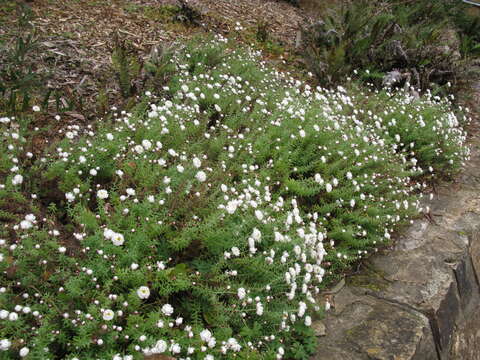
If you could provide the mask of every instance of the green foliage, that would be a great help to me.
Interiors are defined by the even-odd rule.
[[[14,172],[14,158],[23,159],[22,128],[19,137],[8,135],[19,125],[10,119],[2,121],[4,158],[1,169],[5,175],[5,195],[39,188],[38,195],[56,222],[32,210],[31,216],[11,220],[24,222],[0,248],[0,278],[6,290],[0,294],[0,310],[19,313],[18,319],[0,327],[0,339],[12,339],[5,356],[16,357],[23,346],[28,346],[32,359],[117,358],[128,354],[139,360],[149,353],[203,360],[208,355],[229,359],[307,359],[315,351],[316,339],[309,325],[321,310],[315,295],[350,266],[388,243],[391,234],[418,212],[426,177],[452,174],[468,155],[463,129],[447,103],[428,94],[417,100],[405,93],[367,92],[354,84],[331,91],[312,87],[267,67],[252,50],[232,49],[224,38],[204,43],[194,42],[158,61],[169,68],[161,73],[162,93],[146,95],[131,112],[120,112],[111,119],[97,121],[94,135],[90,127],[53,145],[33,163],[21,160]],[[16,172],[24,175],[24,183],[11,182]],[[8,195],[23,205],[28,197]]]
[[[3,64],[0,68],[0,106],[3,107],[2,111],[7,114],[13,115],[20,111],[26,111],[30,106],[32,98],[36,95],[36,90],[42,86],[43,77],[36,72],[31,58],[32,52],[38,49],[38,45],[37,38],[33,29],[29,26],[28,22],[32,19],[32,14],[28,7],[21,8],[21,15],[18,20],[17,27],[18,33],[12,47],[5,41],[0,41],[0,60]]]
[[[201,16],[199,12],[191,5],[189,4],[187,0],[179,0],[180,5],[174,16],[175,21],[179,21],[188,25],[199,25],[200,20]]]
[[[457,5],[451,9],[446,9],[453,19],[455,26],[459,29],[460,41],[460,49],[463,56],[468,58],[468,56],[478,58],[480,55],[480,15],[470,12],[467,4]]]
[[[112,52],[111,59],[113,67],[116,73],[121,93],[124,98],[129,98],[134,92],[133,79],[140,73],[140,65],[134,56],[131,55],[128,49],[125,41],[121,40],[117,34],[115,34],[114,43],[114,48]]]
[[[39,64],[39,58],[44,56],[45,46],[39,40],[34,23],[34,14],[30,7],[21,2],[16,2],[14,6],[18,14],[16,24],[0,35],[0,83],[0,115],[7,115],[11,116],[25,114],[30,110],[32,105],[40,106],[43,111],[53,110],[58,113],[82,108],[82,99],[74,89],[66,91],[47,85],[55,70],[54,68],[42,68]]]
[[[257,23],[256,36],[257,40],[262,43],[265,43],[268,39],[269,35],[268,30],[268,23],[264,21],[260,21]]]
[[[443,86],[449,82],[453,83],[458,79],[466,76],[467,57],[462,62],[459,50],[465,56],[474,54],[477,50],[478,38],[478,19],[468,17],[460,1],[441,0],[436,2],[425,0],[402,3],[386,0],[370,1],[362,0],[349,2],[335,14],[324,16],[322,21],[307,27],[303,30],[304,56],[310,69],[322,84],[331,85],[341,82],[354,71],[358,70],[364,79],[381,86],[385,74],[395,71],[404,76],[396,82],[406,82],[418,89],[426,89],[431,87],[433,83]]]
[[[173,44],[160,44],[160,45],[153,47],[149,57],[144,64],[144,70],[145,70],[147,79],[144,88],[153,90],[157,93],[161,92],[163,87],[174,73],[176,69],[173,58],[175,48]]]

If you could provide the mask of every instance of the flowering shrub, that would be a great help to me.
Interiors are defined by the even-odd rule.
[[[428,96],[417,101],[405,94],[364,94],[358,89],[317,90],[267,67],[256,53],[229,49],[224,39],[201,45],[189,45],[171,59],[177,71],[158,98],[148,93],[131,113],[117,111],[111,119],[99,120],[95,127],[71,128],[61,142],[54,144],[41,158],[25,152],[24,145],[28,132],[17,126],[17,119],[2,118],[2,199],[16,197],[25,203],[26,216],[12,216],[0,244],[0,354],[8,358],[27,357],[34,359],[142,359],[158,354],[185,359],[306,359],[316,348],[311,322],[324,309],[317,296],[321,288],[353,263],[387,243],[393,231],[421,210],[419,201],[426,174],[448,173],[468,157],[464,133],[447,103]],[[49,210],[34,206],[37,201]]]

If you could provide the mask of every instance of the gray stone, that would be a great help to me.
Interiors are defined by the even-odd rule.
[[[310,360],[366,360],[371,359],[366,355],[359,354],[349,349],[342,349],[336,344],[331,345],[319,344],[318,348],[318,352]]]
[[[335,308],[326,319],[327,336],[319,339],[319,353],[313,358],[317,360],[330,359],[376,359],[380,360],[395,359],[413,359],[421,348],[431,348],[433,341],[428,318],[420,313],[407,308],[403,308],[361,293],[356,289],[347,286],[335,296]],[[434,357],[427,357],[422,360],[437,359]],[[334,353],[330,352],[335,349]]]
[[[436,346],[432,332],[430,328],[425,328],[423,336],[421,340],[418,344],[415,354],[412,356],[411,360],[438,360],[438,355],[437,351]]]
[[[395,359],[411,359],[417,351],[418,344],[421,343],[425,332],[429,332],[429,323],[427,318],[420,314],[405,310],[383,302],[379,302],[374,307],[367,318],[350,330],[347,336],[348,341],[356,345],[359,350],[374,359],[384,360],[391,359],[393,354],[395,354]]]
[[[480,360],[480,355],[479,351],[480,347],[480,311],[478,309],[470,314],[464,323],[460,324],[453,336],[451,349],[449,354],[443,358],[445,359],[460,360]]]
[[[480,304],[480,299],[479,295],[480,291],[477,281],[475,272],[474,271],[470,256],[466,255],[462,260],[454,269],[458,290],[463,311],[467,313],[474,311],[479,308]]]
[[[322,321],[314,321],[312,324],[311,328],[312,328],[315,334],[315,336],[319,337],[320,336],[325,336],[326,334],[326,327]]]
[[[478,281],[480,273],[480,239],[476,238],[472,243],[470,249],[472,264],[474,275],[476,275],[477,283],[478,285]]]
[[[457,294],[457,288],[455,283],[452,284],[440,305],[437,311],[430,315],[431,319],[432,332],[436,335],[440,351],[443,353],[449,350],[451,343],[451,339],[455,330],[456,325],[459,318],[460,310],[460,303]]]
[[[438,310],[442,301],[448,292],[455,280],[452,270],[441,258],[435,257],[432,253],[427,254],[417,250],[410,252],[397,252],[384,256],[375,257],[371,260],[376,269],[384,273],[386,279],[391,283],[388,287],[379,291],[369,289],[365,290],[375,296],[380,297],[395,302],[408,305],[426,313]]]

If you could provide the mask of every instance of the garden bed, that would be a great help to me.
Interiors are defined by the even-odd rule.
[[[416,214],[429,212],[419,202],[427,182],[438,176],[450,176],[469,156],[463,124],[467,121],[454,115],[448,102],[430,95],[417,99],[408,93],[368,92],[353,84],[335,91],[312,87],[268,67],[254,50],[232,48],[232,44],[220,37],[200,45],[198,41],[164,55],[164,84],[159,94],[146,93],[130,111],[119,111],[88,126],[70,126],[63,139],[47,147],[41,155],[29,151],[36,118],[44,116],[40,107],[30,116],[3,118],[2,169],[5,181],[2,196],[27,206],[26,216],[17,216],[4,207],[7,221],[2,248],[3,289],[1,294],[3,350],[13,357],[26,353],[43,358],[141,357],[156,354],[195,358],[306,358],[316,349],[316,339],[310,323],[323,312],[324,302],[316,295],[352,265],[390,243],[391,235]]]
[[[81,359],[306,359],[317,349],[315,322],[334,304],[326,290],[372,254],[391,247],[394,235],[415,218],[432,216],[423,200],[438,180],[451,179],[470,156],[465,128],[469,125],[469,109],[457,110],[450,101],[427,92],[421,96],[406,84],[403,91],[375,90],[349,78],[344,85],[328,89],[315,86],[313,75],[301,70],[294,54],[285,50],[294,45],[298,22],[306,14],[285,2],[198,0],[183,8],[178,2],[61,2],[35,1],[16,15],[13,1],[1,6],[6,31],[0,33],[5,64],[1,79],[7,79],[0,108],[0,217],[3,223],[0,234],[0,358]],[[230,36],[205,36],[205,29]],[[250,15],[257,8],[257,19]]]

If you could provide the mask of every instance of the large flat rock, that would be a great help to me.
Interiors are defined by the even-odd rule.
[[[390,304],[386,302],[367,295],[362,295],[352,288],[346,287],[335,297],[335,308],[325,323],[328,336],[319,339],[319,351],[314,360],[349,359],[377,359],[381,360],[394,359],[400,360],[413,359],[420,351],[423,355],[417,359],[431,360],[437,359],[433,338],[427,317],[415,311]],[[433,350],[429,356],[425,357],[426,352],[422,349],[429,349]]]

